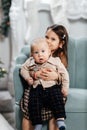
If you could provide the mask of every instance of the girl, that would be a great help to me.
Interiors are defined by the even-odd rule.
[[[61,25],[53,25],[49,27],[48,26],[45,37],[48,44],[51,50],[53,56],[56,57],[60,57],[60,58],[62,62],[65,66],[67,69],[68,62],[67,51],[68,35],[67,31],[65,27]],[[24,94],[22,99],[21,102],[21,108],[24,114],[22,125],[22,129],[25,130],[33,130],[31,123],[29,120],[28,105],[29,98],[27,97],[29,97],[29,93],[30,91],[29,87],[27,88],[25,88]],[[49,120],[49,130],[58,130],[54,119],[53,116],[52,112],[49,110],[45,110],[47,109],[43,108],[42,114],[42,118],[45,122],[45,120]],[[42,79],[47,80],[53,80],[58,79],[58,74],[53,70],[51,68],[49,72],[49,70],[47,71],[43,71],[42,73],[40,72],[35,73],[35,77],[41,76]],[[67,97],[68,93],[67,89],[62,91],[64,97]],[[59,78],[61,77],[59,74]]]

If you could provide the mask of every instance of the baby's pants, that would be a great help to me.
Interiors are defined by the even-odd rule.
[[[55,119],[60,118],[66,118],[65,109],[63,100],[63,96],[61,92],[61,86],[59,85],[55,85],[51,87],[43,89],[42,85],[39,85],[35,88],[32,87],[30,92],[29,103],[29,114],[30,120],[31,120],[33,125],[40,124],[42,124],[41,111],[43,107],[51,108],[49,109],[52,110],[53,114]]]

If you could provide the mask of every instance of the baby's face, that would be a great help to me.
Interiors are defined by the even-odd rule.
[[[42,64],[46,62],[48,59],[50,55],[50,51],[49,47],[47,43],[43,42],[41,43],[40,41],[40,44],[38,44],[34,45],[32,53],[33,58],[34,58],[36,63]]]

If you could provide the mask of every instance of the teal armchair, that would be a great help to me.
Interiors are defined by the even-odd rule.
[[[77,39],[69,38],[68,49],[68,57],[69,61],[68,62],[69,66],[68,68],[70,79],[70,86],[68,98],[66,105],[66,112],[67,116],[66,120],[67,128],[66,130],[86,130],[87,128],[87,66],[87,58],[86,54],[87,48],[87,38],[81,38]],[[21,127],[22,115],[19,104],[23,93],[24,85],[23,87],[23,82],[26,82],[20,77],[19,72],[19,70],[21,66],[29,56],[29,45],[25,45],[22,49],[20,54],[19,55],[16,59],[16,63],[13,74],[14,87],[15,93],[15,108],[16,120],[16,124],[17,130],[22,130]],[[43,130],[48,130],[48,126],[46,122],[43,127]]]

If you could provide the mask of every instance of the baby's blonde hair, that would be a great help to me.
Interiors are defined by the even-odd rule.
[[[33,51],[34,46],[38,45],[37,46],[40,44],[44,43],[45,44],[46,43],[48,47],[49,47],[45,39],[46,38],[36,38],[38,39],[34,39],[32,42],[31,47],[31,54]]]

